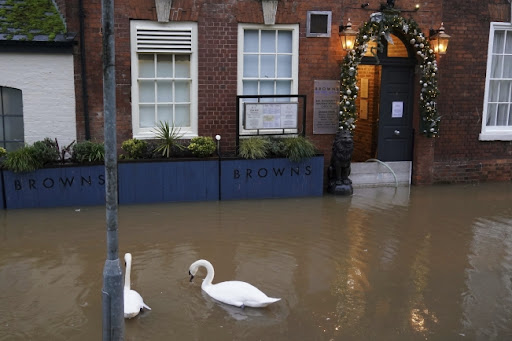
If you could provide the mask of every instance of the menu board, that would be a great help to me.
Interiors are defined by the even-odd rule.
[[[244,103],[244,129],[250,130],[263,129],[296,129],[298,122],[298,103],[294,102],[295,103],[286,102],[288,103]]]

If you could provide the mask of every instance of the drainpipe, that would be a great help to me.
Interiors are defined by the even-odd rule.
[[[83,0],[79,0],[79,9],[80,43],[80,53],[81,69],[82,91],[83,113],[84,117],[85,135],[85,140],[90,140],[91,136],[90,135],[89,116],[88,101],[88,92],[86,74],[86,59],[85,42],[84,23],[85,15],[83,5]]]

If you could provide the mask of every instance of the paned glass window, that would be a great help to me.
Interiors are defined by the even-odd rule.
[[[160,23],[141,21],[132,21],[132,81],[133,131],[136,138],[149,138],[154,137],[154,129],[161,122],[167,122],[179,129],[186,139],[197,135],[197,37],[195,24],[187,23]]]
[[[239,93],[245,95],[282,95],[297,94],[298,84],[298,25],[275,25],[271,26],[240,24],[239,29],[239,72],[238,81]],[[288,102],[296,99],[288,98],[261,98],[260,102]],[[245,101],[255,102],[259,99],[246,99]],[[244,135],[244,130],[241,126],[240,132]]]
[[[12,151],[24,146],[24,135],[23,110],[22,91],[18,89],[7,87],[0,87],[0,146],[4,148],[8,151]]]
[[[483,112],[482,129],[480,136],[480,140],[512,140],[512,25],[509,23],[491,23],[490,35],[488,53],[487,71]]]

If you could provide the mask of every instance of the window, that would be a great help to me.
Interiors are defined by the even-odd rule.
[[[482,128],[480,136],[480,140],[512,140],[512,25],[509,23],[491,23],[488,52],[487,73],[486,78],[484,102]]]
[[[331,21],[332,11],[307,11],[307,30],[306,37],[331,37]]]
[[[238,93],[245,95],[282,95],[297,94],[298,90],[298,25],[275,25],[271,26],[244,24],[240,24],[238,42],[239,49],[238,64]],[[281,98],[263,98],[261,102],[288,102],[297,99]],[[241,109],[240,130],[241,135],[254,134],[255,132],[243,129],[243,113]],[[258,99],[246,99],[255,103]]]
[[[18,89],[7,87],[0,87],[0,145],[8,151],[12,151],[24,146],[24,135],[23,112],[22,91]]]
[[[197,136],[197,25],[193,23],[180,22],[164,23],[145,21],[131,21],[132,71],[132,118],[133,138],[154,138],[154,129],[160,121],[166,121],[178,128],[185,139]]]

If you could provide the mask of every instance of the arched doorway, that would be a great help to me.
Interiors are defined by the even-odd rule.
[[[362,161],[382,155],[387,161],[412,160],[413,140],[413,129],[419,134],[429,137],[436,137],[439,132],[440,117],[437,110],[437,97],[439,93],[437,85],[437,67],[436,56],[429,42],[418,25],[412,18],[406,19],[402,17],[395,11],[384,11],[371,15],[370,21],[364,23],[359,29],[353,49],[348,51],[341,65],[340,84],[340,98],[339,129],[353,131],[357,128],[363,141],[354,140],[354,152],[353,161]],[[369,72],[375,75],[374,82],[365,86],[364,74]],[[414,93],[420,97],[412,99],[413,85],[420,87]],[[419,118],[412,118],[412,107],[419,113]],[[368,61],[374,58],[373,65],[369,62],[360,68],[363,59]],[[385,119],[384,114],[394,119],[380,124]],[[364,70],[368,66],[372,66],[373,70]],[[399,52],[395,52],[395,47],[399,47]],[[395,149],[401,152],[394,154]],[[419,71],[416,76],[414,70]],[[393,152],[386,154],[386,150]],[[418,85],[414,82],[419,79]],[[394,127],[395,122],[400,124]],[[413,68],[416,63],[418,68]],[[398,35],[403,39],[398,39]]]
[[[355,142],[354,161],[364,161],[372,158],[376,158],[382,161],[411,161],[412,157],[414,130],[412,124],[414,93],[414,67],[416,60],[412,51],[398,36],[392,34],[388,37],[389,42],[383,38],[380,51],[376,42],[370,42],[367,51],[361,60],[356,80],[360,91],[356,104],[359,114],[357,125],[353,133]]]

